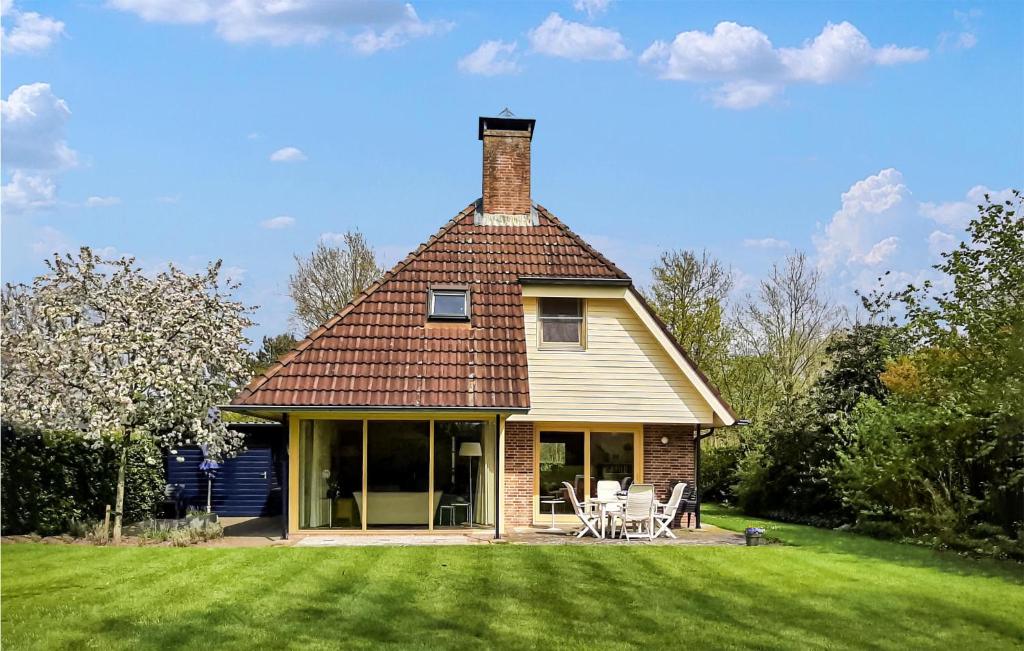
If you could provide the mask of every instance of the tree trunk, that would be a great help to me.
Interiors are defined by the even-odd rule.
[[[113,545],[119,545],[121,541],[123,512],[124,508],[124,496],[128,446],[130,442],[130,434],[126,431],[123,435],[121,448],[117,482],[115,512],[115,516],[113,532]]]

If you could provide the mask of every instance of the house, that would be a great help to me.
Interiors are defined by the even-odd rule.
[[[532,524],[573,520],[571,506],[559,500],[563,481],[572,484],[579,495],[592,494],[599,478],[652,482],[663,500],[675,480],[694,484],[700,432],[735,423],[735,415],[652,313],[628,276],[531,197],[531,145],[536,121],[505,115],[480,118],[478,136],[483,144],[482,198],[465,207],[425,242],[243,390],[227,409],[287,423],[286,505],[288,533],[396,530],[463,530],[467,526],[493,528],[495,535]]]

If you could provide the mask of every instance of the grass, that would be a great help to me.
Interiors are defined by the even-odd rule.
[[[767,523],[768,534],[789,544],[762,547],[512,546],[313,548],[102,548],[21,544],[2,547],[2,643],[4,648],[346,648],[411,647],[434,648],[490,648],[679,647],[784,649],[795,648],[1019,648],[1024,642],[1024,581],[1020,565],[966,559],[913,547],[794,525]],[[708,509],[705,520],[736,531],[758,522],[721,509]]]

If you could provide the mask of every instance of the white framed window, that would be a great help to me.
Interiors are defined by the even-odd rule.
[[[466,321],[470,320],[470,292],[468,288],[462,287],[437,287],[428,289],[428,320]]]
[[[584,303],[582,299],[574,298],[540,298],[538,305],[539,341],[541,346],[549,348],[558,348],[579,349],[584,347]]]

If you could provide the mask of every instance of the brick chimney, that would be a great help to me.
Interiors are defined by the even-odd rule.
[[[533,119],[516,118],[507,109],[497,117],[479,117],[479,138],[483,143],[483,154],[482,205],[478,211],[478,223],[486,225],[503,225],[507,226],[530,225],[537,222],[532,208],[530,188],[531,160],[531,143],[535,123]]]

